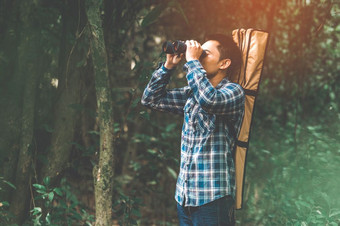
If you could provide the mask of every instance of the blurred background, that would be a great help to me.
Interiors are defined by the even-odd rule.
[[[257,28],[271,33],[255,112],[247,159],[243,209],[236,212],[237,225],[340,225],[340,72],[340,2],[336,0],[106,0],[0,0],[0,225],[94,225],[101,217],[95,207],[95,200],[104,194],[94,192],[100,177],[106,177],[108,182],[104,187],[109,190],[108,200],[113,204],[108,210],[113,225],[177,225],[176,203],[174,199],[175,185],[179,166],[182,117],[148,110],[140,104],[141,95],[156,65],[165,59],[161,52],[161,46],[164,41],[194,39],[202,42],[205,34],[220,32],[231,36],[232,30],[239,28]],[[105,140],[106,134],[112,144],[106,166],[98,175]],[[181,87],[186,85],[185,75],[179,66],[168,87]],[[105,124],[111,132],[105,133]],[[106,123],[104,117],[111,119]]]

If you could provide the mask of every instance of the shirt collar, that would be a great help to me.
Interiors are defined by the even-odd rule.
[[[214,88],[218,89],[227,84],[228,82],[229,84],[229,80],[226,78],[222,79],[221,82]]]

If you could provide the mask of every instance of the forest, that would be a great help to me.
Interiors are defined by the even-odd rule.
[[[235,28],[252,28],[267,31],[270,35],[259,92],[256,103],[247,157],[243,208],[236,211],[236,225],[329,225],[336,226],[340,224],[340,75],[340,0],[106,0],[0,0],[0,225],[178,225],[176,205],[174,198],[176,181],[179,170],[182,117],[151,110],[141,105],[141,98],[146,85],[159,62],[164,62],[165,56],[162,52],[162,42],[169,40],[196,40],[203,44],[205,34],[218,33],[230,35]],[[182,87],[187,85],[182,67],[178,67],[168,87]]]

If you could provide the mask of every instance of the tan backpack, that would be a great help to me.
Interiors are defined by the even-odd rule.
[[[238,74],[230,79],[232,82],[240,84],[243,88],[245,92],[245,110],[242,124],[234,150],[234,155],[236,175],[236,209],[242,209],[243,194],[245,177],[245,170],[247,153],[249,146],[250,133],[253,117],[253,113],[257,95],[258,95],[260,81],[263,68],[265,55],[269,38],[269,34],[263,31],[252,29],[237,29],[232,32],[233,38],[241,50],[243,58],[243,66]]]

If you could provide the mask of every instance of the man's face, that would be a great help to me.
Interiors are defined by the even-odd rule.
[[[202,49],[206,52],[206,56],[204,58],[200,59],[200,61],[204,69],[206,70],[208,78],[210,78],[217,74],[219,70],[221,65],[220,62],[220,55],[219,51],[217,47],[219,44],[219,42],[214,40],[209,40],[202,45]]]

